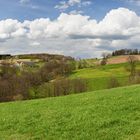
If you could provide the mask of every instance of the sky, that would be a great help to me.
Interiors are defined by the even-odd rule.
[[[103,52],[110,52],[114,50],[121,49],[125,48],[140,49],[140,0],[0,0],[0,54],[10,53],[11,54],[39,53],[48,53],[68,55],[75,57],[81,58],[100,57]]]

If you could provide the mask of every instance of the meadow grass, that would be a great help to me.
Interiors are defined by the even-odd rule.
[[[87,85],[88,91],[92,91],[104,89],[108,88],[109,81],[111,77],[115,77],[119,82],[121,87],[122,86],[125,86],[129,84],[128,81],[129,72],[126,69],[126,67],[129,65],[126,63],[122,63],[124,64],[114,64],[102,66],[98,66],[91,68],[89,68],[79,69],[75,71],[70,75],[69,74],[69,78],[73,79],[76,78],[82,78],[86,80],[87,81]]]
[[[67,96],[35,100],[17,102],[5,103],[0,103],[0,139],[3,140],[66,140],[139,140],[140,136],[140,88],[139,84],[134,86],[120,88],[116,88],[108,90],[103,90],[99,91]]]
[[[102,66],[98,66],[91,68],[89,68],[79,69],[73,72],[74,73],[70,75],[70,78],[99,78],[103,77],[116,76],[127,76],[130,74],[126,71],[125,67],[129,64],[114,64],[110,65]]]

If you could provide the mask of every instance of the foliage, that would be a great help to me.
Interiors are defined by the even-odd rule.
[[[108,88],[113,88],[121,86],[120,85],[120,84],[117,78],[113,77],[112,76],[109,80],[108,84]]]
[[[116,50],[112,52],[112,56],[126,55],[139,55],[140,53],[140,51],[137,49],[119,49],[121,50]]]
[[[48,82],[52,80],[57,78],[59,76],[64,76],[71,73],[75,68],[70,62],[67,62],[67,60],[60,61],[56,60],[53,60],[46,63],[46,64],[37,71],[33,72],[28,72],[24,71],[18,75],[17,72],[17,68],[10,65],[5,65],[1,67],[0,78],[0,101],[11,101],[19,98],[16,98],[20,96],[23,98],[21,99],[27,99],[36,98],[36,97],[33,92],[30,91],[30,89],[41,85],[46,82]]]
[[[102,59],[100,64],[103,66],[107,64],[107,60],[108,59],[104,58]]]
[[[129,56],[128,59],[129,68],[127,69],[130,73],[130,80],[133,80],[136,74],[136,69],[137,61],[138,61],[136,57],[134,56]]]
[[[63,79],[58,79],[54,81],[47,83],[43,84],[40,86],[36,88],[30,90],[30,95],[32,95],[34,99],[36,96],[36,98],[49,97],[62,96],[71,94],[76,93],[74,94],[79,93],[81,93],[87,91],[87,83],[85,79],[81,79],[81,78],[74,79],[62,78]]]

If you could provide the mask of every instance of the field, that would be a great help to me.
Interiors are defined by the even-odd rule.
[[[108,64],[113,64],[126,63],[128,60],[127,61],[128,57],[127,55],[123,55],[121,56],[115,56],[108,59]],[[138,58],[136,59],[140,61],[140,55],[132,55],[136,58]]]
[[[3,140],[52,140],[89,140],[91,139],[96,140],[139,140],[140,138],[140,85],[135,86],[126,87],[120,88],[116,88],[108,90],[104,90],[86,93],[61,97],[52,98],[36,100],[16,102],[6,103],[0,103],[0,139]]]
[[[106,89],[111,88],[110,83],[111,79],[114,78],[118,81],[119,85],[115,87],[129,86],[128,85],[136,84],[135,83],[131,83],[129,79],[130,72],[129,72],[125,69],[128,67],[128,63],[123,63],[119,64],[110,64],[103,66],[94,66],[90,68],[77,69],[67,76],[67,78],[72,79],[80,78],[84,79],[84,80],[87,84],[86,83],[87,88],[86,91],[93,91]],[[49,84],[45,83],[35,89],[34,94],[35,92],[38,96],[43,95],[49,95],[46,93],[50,90],[46,90]],[[138,63],[137,66],[137,70],[139,70],[140,68],[140,63]],[[92,62],[95,60],[89,60]],[[49,86],[51,84],[50,82]]]
[[[129,72],[127,72],[126,67],[129,65],[126,63],[122,63],[124,64],[112,64],[104,66],[99,66],[91,68],[86,68],[77,70],[70,75],[69,78],[83,78],[87,80],[88,86],[88,90],[91,91],[104,89],[108,88],[108,84],[109,80],[111,77],[115,77],[119,82],[121,86],[127,85],[128,81]],[[139,70],[139,66],[138,64],[138,68]]]

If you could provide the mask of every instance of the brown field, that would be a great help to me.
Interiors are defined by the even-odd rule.
[[[109,64],[113,64],[126,63],[128,60],[128,55],[124,56],[118,56],[110,58],[109,58],[107,63]],[[132,55],[135,56],[140,62],[140,55]]]

